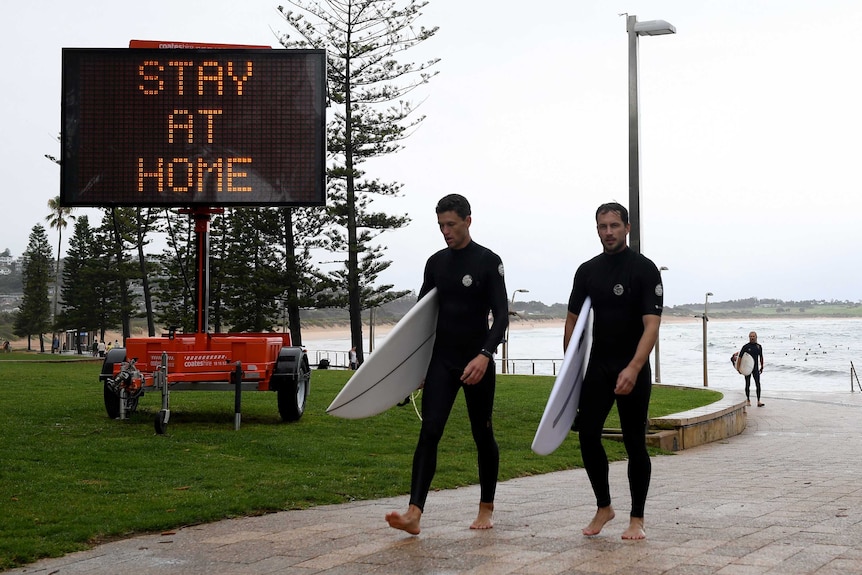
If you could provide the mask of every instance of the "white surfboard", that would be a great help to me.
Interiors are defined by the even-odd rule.
[[[438,307],[437,291],[435,287],[430,291],[410,309],[389,333],[385,339],[351,377],[327,409],[330,415],[350,419],[366,418],[381,413],[403,400],[419,387],[425,378],[433,349],[436,334]]]
[[[737,369],[739,373],[746,376],[751,374],[753,371],[755,366],[755,362],[752,356],[747,353],[745,353],[738,357],[737,364]]]
[[[581,309],[560,369],[553,386],[544,412],[536,432],[532,445],[532,450],[539,455],[548,455],[560,446],[570,431],[576,416],[587,360],[587,356],[591,343],[591,299],[587,297]]]

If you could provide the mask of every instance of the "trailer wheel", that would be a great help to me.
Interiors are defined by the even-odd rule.
[[[107,382],[105,382],[103,391],[104,403],[107,415],[111,419],[117,419],[120,415],[120,403],[121,399],[119,395],[111,389]]]
[[[99,378],[103,383],[103,395],[106,412],[109,418],[116,419],[120,417],[120,395],[108,385],[107,379],[113,376],[114,365],[125,361],[125,349],[121,348],[116,348],[107,352],[100,374]],[[126,398],[126,412],[130,413],[135,411],[138,405],[138,397]]]
[[[287,422],[297,421],[301,418],[305,410],[310,389],[310,382],[311,372],[306,353],[299,347],[281,348],[273,377],[273,382],[277,390],[278,410],[283,420]]]
[[[160,410],[156,415],[154,419],[154,426],[156,434],[160,435],[164,435],[166,433],[168,422],[168,418],[166,410]]]

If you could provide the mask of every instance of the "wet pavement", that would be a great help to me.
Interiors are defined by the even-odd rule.
[[[390,529],[384,521],[385,512],[406,509],[407,497],[401,497],[277,513],[183,528],[173,533],[141,536],[105,544],[89,550],[39,562],[6,573],[63,575],[168,574],[402,575],[411,574],[533,575],[578,574],[718,574],[725,575],[796,574],[839,575],[862,571],[862,393],[823,394],[819,396],[765,394],[765,408],[749,407],[747,428],[740,436],[653,459],[653,478],[646,510],[647,541],[622,541],[620,535],[627,525],[629,503],[625,462],[611,464],[611,487],[617,516],[598,536],[586,538],[580,533],[595,511],[594,499],[583,469],[505,481],[498,486],[494,529],[483,531],[468,530],[477,510],[478,486],[430,493],[420,535],[415,537]]]

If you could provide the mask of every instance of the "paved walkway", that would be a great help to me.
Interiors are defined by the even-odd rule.
[[[728,440],[653,459],[653,481],[647,505],[647,541],[626,543],[620,539],[629,506],[624,463],[611,464],[611,484],[618,516],[598,537],[586,538],[579,532],[595,511],[593,498],[584,471],[576,470],[508,481],[499,485],[495,529],[481,532],[466,529],[475,516],[478,487],[431,493],[420,537],[410,537],[387,527],[382,517],[388,510],[404,510],[406,497],[323,507],[227,521],[109,543],[87,551],[36,563],[10,573],[113,575],[121,573],[162,575],[231,574],[338,575],[477,574],[498,575],[607,574],[840,575],[862,571],[862,393],[813,396],[765,395],[766,408],[750,408],[746,432]]]

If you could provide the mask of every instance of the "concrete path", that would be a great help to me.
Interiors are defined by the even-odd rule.
[[[765,408],[750,407],[747,429],[741,436],[653,459],[653,480],[647,506],[647,541],[622,542],[629,507],[625,462],[611,465],[611,485],[618,517],[598,536],[585,539],[580,531],[594,513],[594,500],[584,471],[576,470],[514,480],[499,484],[494,529],[480,532],[468,530],[477,508],[478,487],[431,493],[419,537],[412,537],[388,528],[383,518],[386,511],[406,509],[407,497],[315,508],[191,527],[173,533],[136,537],[56,559],[45,560],[8,573],[57,575],[176,574],[392,575],[425,574],[523,575],[600,574],[842,575],[862,572],[862,394],[847,393],[815,396],[765,396]]]

